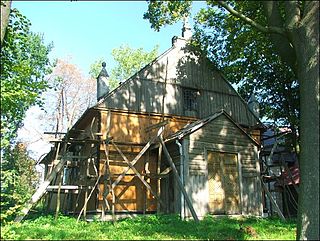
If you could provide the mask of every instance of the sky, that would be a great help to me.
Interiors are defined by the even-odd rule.
[[[89,72],[90,66],[93,62],[101,58],[105,60],[107,64],[107,70],[112,68],[115,64],[111,55],[112,49],[120,47],[121,44],[127,44],[133,48],[143,48],[147,51],[151,51],[155,45],[159,45],[159,54],[163,52],[171,46],[171,38],[176,35],[181,36],[182,21],[166,27],[157,32],[152,29],[148,20],[143,19],[143,13],[146,12],[148,6],[146,1],[14,1],[12,5],[23,13],[32,23],[31,30],[37,33],[42,33],[46,44],[53,42],[54,47],[50,55],[51,59],[71,57],[73,63],[77,65],[85,75]],[[193,13],[204,3],[196,2],[193,8]],[[191,17],[189,22],[192,24]]]
[[[71,62],[79,67],[84,75],[88,75],[91,64],[97,60],[102,58],[107,64],[107,72],[115,66],[111,53],[112,49],[120,47],[123,44],[128,44],[132,49],[142,48],[147,51],[151,51],[156,45],[159,45],[159,55],[171,47],[171,39],[175,36],[181,36],[181,30],[183,23],[181,22],[162,28],[159,32],[154,31],[148,21],[143,19],[143,15],[147,10],[148,6],[146,1],[13,1],[12,8],[16,8],[31,21],[31,31],[43,34],[44,43],[48,44],[52,42],[54,47],[49,55],[52,62],[55,58],[69,59],[71,56]],[[28,112],[24,122],[24,126],[18,133],[18,138],[22,141],[27,141],[29,144],[28,150],[31,151],[31,156],[36,159],[50,150],[50,145],[40,139],[44,130],[41,127],[43,123],[37,117],[41,115],[39,107],[32,107]],[[205,6],[205,2],[195,1],[192,10],[193,14],[197,12],[200,8]],[[189,22],[192,27],[192,16],[191,15]]]

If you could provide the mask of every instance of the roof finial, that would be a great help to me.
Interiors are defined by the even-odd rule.
[[[105,96],[105,95],[109,93],[108,81],[107,80],[109,76],[105,67],[106,67],[106,63],[104,62],[102,62],[102,68],[97,78],[97,99],[98,101]]]
[[[189,16],[187,15],[186,14],[183,18],[184,23],[183,24],[182,33],[182,37],[187,40],[188,38],[189,40],[192,36],[192,33],[191,28],[188,21]]]

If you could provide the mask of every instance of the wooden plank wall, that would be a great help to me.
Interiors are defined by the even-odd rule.
[[[183,96],[182,88],[185,87],[198,89],[201,93],[198,97],[198,112],[196,117],[203,118],[220,110],[223,108],[230,114],[237,123],[251,126],[256,124],[257,120],[249,110],[246,103],[244,103],[230,84],[226,82],[222,76],[207,59],[188,52],[188,50],[182,50],[178,48],[173,48],[151,65],[140,72],[129,81],[123,83],[116,91],[112,92],[100,106],[103,107],[141,112],[162,113],[162,101],[163,93],[165,93],[164,113],[181,116],[185,115],[183,105]]]
[[[246,136],[231,122],[223,115],[192,134],[184,140],[188,143],[188,170],[186,180],[188,180],[186,186],[189,194],[193,200],[194,206],[199,216],[204,216],[208,211],[208,179],[207,156],[207,151],[213,151],[234,153],[238,154],[239,164],[241,168],[241,172],[239,173],[242,205],[242,210],[243,214],[257,215],[261,215],[262,210],[261,193],[261,189],[257,175],[259,175],[259,163],[257,153],[257,148],[250,139]]]
[[[194,118],[181,118],[172,116],[150,115],[122,112],[111,110],[109,120],[108,119],[108,111],[101,111],[101,127],[102,139],[107,139],[106,135],[108,127],[108,123],[110,123],[109,135],[122,151],[130,161],[137,155],[142,148],[152,137],[156,135],[158,128],[152,129],[148,132],[149,127],[164,121],[168,122],[163,133],[165,137],[177,131],[187,124],[195,120]],[[157,210],[156,201],[152,194],[148,191],[137,177],[129,176],[134,173],[130,170],[120,183],[115,189],[115,193],[117,197],[116,201],[117,203],[115,207],[116,211],[137,211],[141,212]],[[134,167],[143,175],[154,191],[157,191],[157,179],[152,176],[157,174],[157,151],[148,151],[145,155],[144,154]],[[122,158],[112,145],[108,145],[111,172],[113,176],[113,180],[127,167]],[[101,164],[105,159],[104,145],[100,145],[100,172],[102,168]],[[99,199],[101,204],[104,185],[102,182],[100,185]],[[167,191],[167,203],[169,203],[171,193]],[[110,193],[106,198],[111,201]],[[146,173],[152,175],[150,177],[145,175]],[[99,208],[103,207],[99,204]],[[173,210],[174,208],[168,207]]]

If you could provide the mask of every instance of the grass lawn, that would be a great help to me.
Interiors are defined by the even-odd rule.
[[[259,218],[238,218],[218,217],[208,216],[198,224],[193,221],[181,221],[177,215],[149,215],[126,219],[118,221],[114,224],[110,222],[103,222],[95,221],[89,222],[81,221],[77,223],[75,218],[72,217],[60,216],[56,221],[52,215],[30,218],[19,223],[9,223],[1,226],[1,239],[7,239],[24,240],[28,239],[65,240],[115,240],[119,239],[124,240],[138,240],[142,239],[146,240],[173,239],[188,239],[235,240],[254,240],[252,239],[264,240],[268,239],[275,240],[295,240],[296,225],[294,220],[284,222],[277,218],[269,218],[265,219]]]

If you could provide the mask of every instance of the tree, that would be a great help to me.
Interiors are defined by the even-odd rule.
[[[12,1],[11,0],[9,1],[2,1],[0,2],[1,8],[1,40],[1,44],[2,44],[8,24],[9,17],[11,6]]]
[[[274,53],[272,44],[267,35],[245,25],[241,25],[232,18],[227,18],[228,12],[214,8],[202,9],[195,18],[196,22],[194,38],[194,43],[206,52],[208,56],[226,76],[229,81],[238,85],[238,91],[244,99],[248,99],[252,92],[257,95],[260,105],[260,114],[275,122],[279,125],[284,125],[289,126],[296,133],[300,111],[299,104],[298,82],[294,74],[291,69],[286,67],[279,57]],[[234,4],[243,11],[243,13],[261,22],[266,21],[256,9],[263,8],[259,2],[249,2],[239,1]]]
[[[66,60],[58,59],[52,73],[49,77],[49,83],[53,88],[45,93],[45,102],[44,109],[47,115],[46,116],[48,127],[51,131],[60,132],[66,132],[84,112],[88,108],[95,104],[96,100],[96,81],[93,79],[84,77],[78,67],[70,62],[70,59]]]
[[[245,26],[263,33],[267,36],[272,44],[273,51],[292,72],[298,81],[300,98],[300,139],[301,143],[300,164],[301,181],[300,186],[299,205],[297,229],[297,239],[319,239],[319,133],[319,18],[319,3],[316,1],[287,1],[283,2],[273,1],[261,1],[262,8],[257,8],[258,15],[264,18],[265,22],[259,20],[255,20],[249,15],[245,15],[245,11],[237,6],[234,1],[207,1],[208,7],[213,9],[213,6],[217,6],[221,12],[225,10],[230,13],[225,17],[237,20],[235,27],[240,26]],[[147,13],[143,17],[149,19],[151,25],[154,29],[159,30],[161,26],[172,23],[183,17],[190,11],[191,1],[170,3],[168,2],[150,1]],[[211,14],[217,14],[213,10]],[[276,81],[283,81],[279,79]]]
[[[38,184],[39,178],[39,174],[35,167],[36,161],[29,157],[29,154],[26,149],[26,145],[23,143],[17,143],[10,151],[5,153],[5,156],[4,160],[1,164],[1,210],[0,217],[1,223],[9,221],[13,219],[22,205],[29,199],[35,190]]]
[[[9,22],[1,49],[1,138],[1,148],[3,150],[13,143],[18,129],[21,125],[27,109],[34,104],[41,104],[40,95],[49,87],[45,77],[51,71],[51,67],[48,57],[48,55],[53,45],[45,46],[41,34],[35,34],[30,31],[30,21],[16,9],[11,9]]]
[[[143,67],[155,59],[158,54],[158,50],[159,46],[155,46],[150,52],[146,52],[143,48],[134,49],[126,45],[121,45],[120,47],[112,50],[112,56],[116,62],[116,66],[111,70],[109,79],[108,79],[110,90],[112,90],[118,86],[120,82],[125,80],[134,74],[138,71]],[[101,70],[101,65],[104,60],[100,59],[95,62],[95,63],[91,65],[89,74],[90,74],[92,78],[97,78]]]

